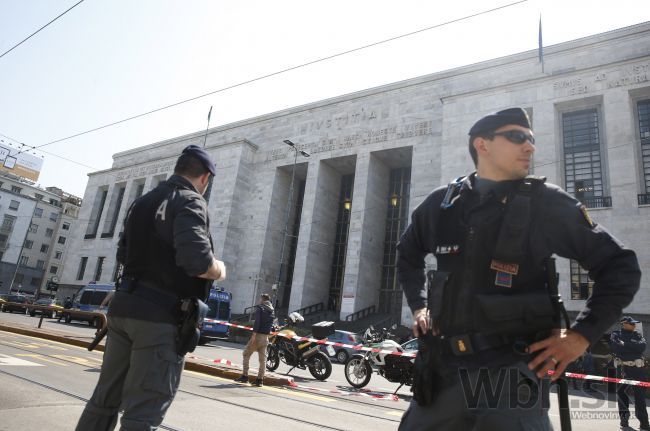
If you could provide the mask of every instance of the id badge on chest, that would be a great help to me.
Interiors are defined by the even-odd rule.
[[[492,260],[491,263],[490,268],[496,271],[495,285],[508,288],[512,287],[513,276],[518,274],[519,264],[502,262],[496,260]]]

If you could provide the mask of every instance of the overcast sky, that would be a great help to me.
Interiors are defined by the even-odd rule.
[[[543,23],[543,39],[546,46],[650,20],[648,0],[593,1],[573,0],[388,1],[380,0],[331,1],[207,0],[85,0],[58,20],[0,59],[0,135],[5,144],[18,142],[38,146],[141,113],[343,51],[504,6],[501,9],[248,84],[131,121],[43,147],[44,163],[38,183],[42,186],[55,186],[82,197],[89,172],[110,168],[114,153],[204,129],[209,106],[214,105],[211,127],[355,91],[537,48],[539,15]],[[0,0],[0,55],[77,2],[73,0]]]

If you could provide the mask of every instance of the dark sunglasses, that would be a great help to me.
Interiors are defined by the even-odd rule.
[[[532,145],[535,145],[535,138],[531,135],[519,130],[509,130],[501,132],[493,132],[489,134],[490,139],[493,139],[494,136],[501,136],[505,137],[509,141],[519,145],[524,144],[527,140],[531,142]]]

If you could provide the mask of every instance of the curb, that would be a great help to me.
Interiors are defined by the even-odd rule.
[[[0,331],[15,333],[72,345],[80,347],[87,348],[90,342],[61,333],[56,333],[40,330],[36,330],[24,327],[11,326],[0,322]],[[235,368],[230,368],[202,363],[186,357],[184,369],[226,379],[233,380],[241,375],[241,371]],[[264,386],[288,386],[293,384],[293,378],[279,376],[266,372],[264,379]],[[102,343],[96,346],[94,350],[101,351],[105,351],[105,345]],[[254,376],[250,379],[253,380]]]

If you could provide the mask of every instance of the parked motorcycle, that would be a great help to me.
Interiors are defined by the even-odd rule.
[[[361,354],[353,355],[345,365],[345,377],[349,384],[356,388],[363,388],[368,384],[374,371],[391,382],[400,383],[395,393],[404,385],[411,386],[413,382],[414,372],[414,357],[407,357],[376,352],[368,351]],[[384,328],[380,332],[371,326],[364,332],[364,346],[394,352],[405,352],[404,347],[389,338],[394,335]],[[390,329],[396,329],[395,325]]]
[[[283,326],[273,328],[277,334],[271,336],[267,347],[266,358],[266,370],[273,371],[277,369],[281,361],[292,367],[287,374],[296,367],[302,369],[308,369],[312,376],[317,379],[322,381],[327,379],[331,375],[332,369],[332,364],[328,356],[321,351],[318,344],[309,341],[303,342],[299,342],[291,338],[286,338],[296,336],[296,333],[288,326],[305,320],[298,312],[294,312],[289,315]]]

